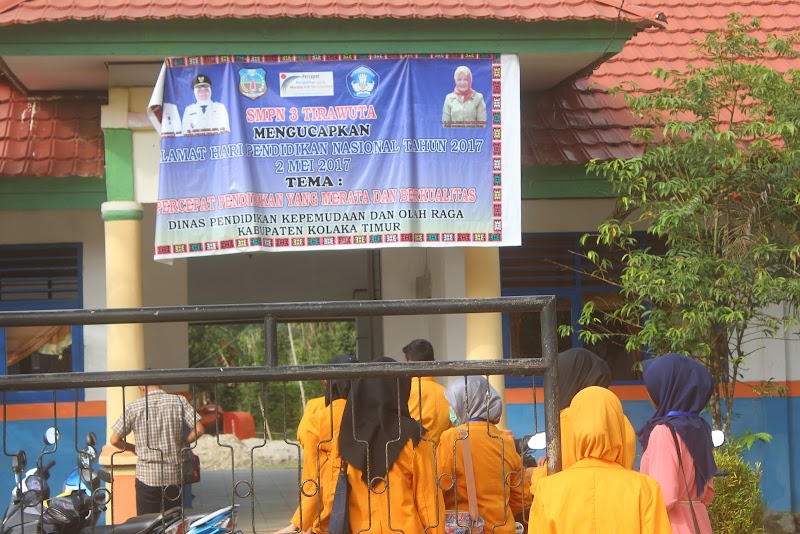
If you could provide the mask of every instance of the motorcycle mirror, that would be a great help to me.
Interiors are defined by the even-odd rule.
[[[79,463],[82,468],[90,468],[95,461],[97,457],[97,453],[96,449],[92,446],[86,446],[79,454]]]
[[[12,470],[16,473],[21,473],[25,471],[27,464],[27,458],[26,454],[23,450],[19,450],[12,458]]]
[[[95,433],[90,431],[87,435],[86,438],[86,445],[90,447],[93,447],[97,442],[97,438],[95,434]]]
[[[44,445],[55,445],[59,438],[59,434],[58,430],[54,427],[50,427],[45,431],[44,438]]]
[[[711,436],[713,445],[715,448],[719,447],[724,444],[725,440],[725,435],[723,431],[719,430],[712,430]]]
[[[92,482],[94,477],[92,470],[87,468],[80,468],[79,471],[81,480],[87,487],[91,487]]]
[[[539,432],[531,436],[528,442],[529,449],[536,450],[545,450],[547,441],[545,432]]]

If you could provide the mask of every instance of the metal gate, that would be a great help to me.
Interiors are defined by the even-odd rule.
[[[74,451],[80,451],[84,446],[78,435],[78,390],[90,388],[121,388],[124,406],[125,386],[144,385],[189,385],[191,389],[201,384],[259,383],[264,391],[273,386],[299,380],[391,378],[399,380],[414,377],[464,377],[476,375],[530,376],[543,375],[545,432],[547,436],[547,466],[550,473],[560,470],[560,428],[557,405],[556,357],[557,345],[555,296],[528,296],[473,299],[447,299],[246,304],[118,309],[0,312],[0,327],[185,322],[263,322],[266,366],[260,367],[194,368],[0,376],[0,389],[3,399],[3,451],[7,458],[14,458],[14,437],[7,435],[6,397],[9,392],[26,391],[53,391],[53,427],[74,426]],[[329,365],[278,366],[277,326],[279,321],[411,315],[486,313],[507,313],[512,312],[540,312],[543,354],[541,358],[515,359],[511,358],[484,360],[382,363],[376,362]],[[240,521],[240,528],[249,526],[253,532],[264,531],[263,523],[258,525],[256,510],[262,497],[257,488],[258,471],[251,466],[249,476],[238,480],[232,463],[229,492],[219,505],[249,504],[251,513]],[[55,391],[75,391],[75,415],[70,422],[57,413]],[[301,446],[286,440],[297,449],[298,462],[295,493],[298,500],[312,492],[299,489],[310,480],[302,480]],[[110,497],[111,511],[109,524],[115,524],[113,510],[115,498],[113,488]],[[505,472],[503,476],[504,490],[512,491]],[[112,477],[118,468],[112,455],[110,469]],[[531,421],[531,432],[538,431],[538,421]],[[536,384],[534,380],[534,402],[536,402]],[[438,526],[427,525],[426,530]],[[60,488],[54,487],[54,496]]]

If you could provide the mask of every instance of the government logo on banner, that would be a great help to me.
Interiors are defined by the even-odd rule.
[[[368,67],[361,65],[349,73],[350,83],[350,90],[352,95],[357,98],[367,98],[372,96],[377,87],[379,79],[379,75],[374,71]]]
[[[267,91],[266,74],[264,68],[248,68],[239,70],[239,90],[241,94],[252,100],[254,100],[261,96],[265,95]]]
[[[161,136],[159,188],[154,252],[156,260],[242,252],[398,247],[503,246],[520,244],[520,177],[519,68],[516,55],[484,54],[425,54],[168,57],[151,98],[148,115]]]

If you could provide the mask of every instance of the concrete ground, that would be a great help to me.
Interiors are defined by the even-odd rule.
[[[232,503],[240,505],[237,526],[244,534],[255,533],[260,534],[271,533],[288,525],[298,503],[297,485],[298,481],[298,468],[254,469],[253,478],[254,491],[248,496],[248,484],[251,479],[251,470],[233,470],[233,477],[230,470],[203,470],[201,478],[201,482],[192,486],[193,508],[211,509],[228,505]]]

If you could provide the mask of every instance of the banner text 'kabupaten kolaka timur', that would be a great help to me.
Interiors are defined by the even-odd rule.
[[[179,57],[166,59],[149,105],[149,115],[161,137],[159,194],[155,241],[155,260],[237,252],[345,249],[408,246],[499,246],[520,244],[520,173],[519,68],[517,56],[495,54],[367,55]]]

